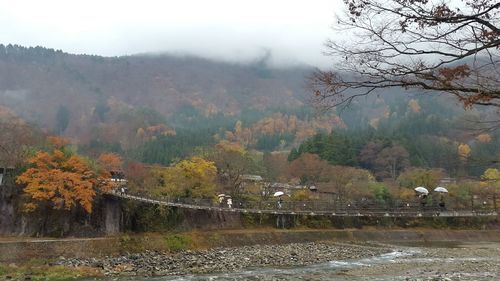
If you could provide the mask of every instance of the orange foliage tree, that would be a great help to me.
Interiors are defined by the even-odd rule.
[[[22,174],[18,176],[16,182],[25,185],[24,191],[31,199],[29,203],[25,204],[26,211],[34,211],[40,204],[45,203],[55,209],[61,209],[70,210],[78,206],[82,207],[87,213],[91,213],[94,199],[99,192],[109,190],[112,186],[108,180],[109,176],[101,169],[92,167],[88,160],[74,153],[68,152],[61,148],[57,148],[50,152],[40,151],[27,160],[31,167]]]
[[[488,143],[492,141],[492,138],[490,134],[486,133],[483,133],[479,134],[476,138],[479,142],[484,143]]]
[[[316,154],[305,153],[289,164],[289,172],[291,176],[296,177],[300,179],[301,184],[308,184],[315,183],[319,182],[320,178],[330,165],[327,161],[323,160]]]
[[[118,154],[112,153],[104,153],[99,156],[98,161],[99,164],[101,168],[107,171],[111,171],[120,170],[122,166],[122,162],[123,162],[121,158]]]

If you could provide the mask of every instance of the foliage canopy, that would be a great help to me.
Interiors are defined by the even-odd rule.
[[[25,172],[18,176],[16,182],[25,185],[24,192],[29,195],[31,201],[24,206],[27,211],[32,211],[37,208],[39,204],[46,203],[54,209],[61,209],[70,210],[77,206],[82,207],[87,213],[91,213],[95,196],[100,192],[109,191],[112,187],[111,182],[108,180],[110,176],[108,171],[100,169],[94,169],[88,160],[63,148],[56,148],[51,152],[39,151],[32,157],[27,160],[31,166]]]

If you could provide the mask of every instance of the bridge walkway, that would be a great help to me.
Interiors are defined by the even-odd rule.
[[[187,201],[173,200],[164,197],[158,198],[142,195],[127,194],[113,191],[108,194],[115,197],[141,202],[158,205],[188,209],[239,213],[260,214],[287,215],[331,216],[338,217],[469,217],[498,216],[498,212],[492,209],[467,209],[445,210],[434,208],[421,208],[417,206],[413,206],[406,208],[389,208],[381,206],[373,206],[365,208],[355,207],[335,207],[331,202],[305,201],[297,202],[293,204],[284,204],[282,208],[278,208],[275,202],[266,201],[262,202],[254,202],[253,204],[237,205],[233,207],[223,206],[218,205],[211,200],[191,200]]]

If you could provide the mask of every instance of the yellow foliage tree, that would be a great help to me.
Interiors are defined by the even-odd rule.
[[[470,146],[467,144],[460,144],[458,147],[458,153],[461,158],[466,159],[470,156],[471,150]]]
[[[410,109],[413,113],[419,113],[421,109],[420,105],[419,104],[418,100],[412,99],[411,99],[408,104],[408,105]]]
[[[305,189],[301,189],[303,190],[299,190],[294,192],[293,193],[291,197],[291,200],[296,201],[303,201],[310,200],[310,191]]]
[[[497,201],[498,195],[500,192],[500,172],[498,169],[494,168],[490,168],[485,171],[481,177],[483,181],[481,183],[481,187],[483,187],[487,193],[493,196],[493,201],[495,210],[497,207]]]
[[[217,170],[215,164],[212,162],[199,157],[193,157],[190,159],[181,161],[174,166],[161,170],[157,175],[161,177],[159,190],[162,195],[173,197],[209,198],[213,198],[216,194],[216,183]]]
[[[497,185],[500,184],[500,172],[498,169],[494,168],[488,168],[483,174],[481,178],[486,181],[492,182],[493,183]]]
[[[372,118],[371,120],[370,118],[369,124],[372,128],[377,129],[378,129],[380,122],[380,118]]]
[[[409,189],[413,192],[413,188],[418,186],[422,186],[430,188],[436,187],[441,179],[445,177],[446,173],[440,169],[431,169],[415,168],[411,168],[406,170],[402,173],[400,175],[397,179],[398,184],[402,187]]]

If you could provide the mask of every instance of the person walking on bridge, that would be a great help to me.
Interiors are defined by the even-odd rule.
[[[280,209],[282,208],[283,201],[281,197],[280,196],[277,202],[277,206],[279,210]]]

